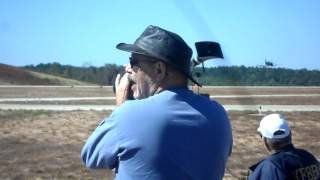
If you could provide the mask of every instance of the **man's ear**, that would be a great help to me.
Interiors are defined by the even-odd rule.
[[[167,69],[166,64],[160,61],[159,61],[155,63],[154,67],[155,69],[155,73],[158,81],[160,81],[165,78]]]
[[[267,138],[263,137],[262,136],[264,144],[266,148],[270,153],[272,150],[269,144],[268,143]]]

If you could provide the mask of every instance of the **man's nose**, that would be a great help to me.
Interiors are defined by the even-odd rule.
[[[128,65],[126,65],[125,69],[126,73],[132,74],[133,71],[131,66],[130,65],[129,63]]]

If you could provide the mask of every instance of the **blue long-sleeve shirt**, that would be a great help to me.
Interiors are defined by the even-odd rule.
[[[174,180],[181,179],[204,180],[223,179],[225,165],[232,147],[232,136],[230,123],[226,113],[222,106],[215,102],[211,101],[207,98],[196,94],[186,88],[174,88],[163,91],[160,93],[145,99],[128,101],[118,108],[106,119],[101,122],[88,139],[83,148],[81,154],[83,161],[88,168],[105,168],[116,169],[116,180]]]

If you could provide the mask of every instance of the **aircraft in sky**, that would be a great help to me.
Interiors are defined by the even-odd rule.
[[[269,60],[265,59],[265,61],[264,66],[267,67],[273,67],[278,66],[276,64]]]

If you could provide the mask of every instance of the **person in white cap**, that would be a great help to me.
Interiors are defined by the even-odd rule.
[[[315,157],[310,153],[305,150],[295,148],[292,143],[291,138],[291,130],[284,116],[280,114],[271,114],[264,117],[261,121],[259,126],[258,131],[266,148],[271,154],[271,155],[254,165],[249,168],[251,172],[248,178],[250,180],[296,180],[320,180],[320,167],[319,163]]]

